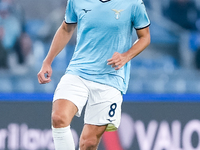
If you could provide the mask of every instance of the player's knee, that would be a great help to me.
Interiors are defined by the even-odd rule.
[[[65,127],[69,125],[67,123],[65,117],[60,114],[56,113],[52,113],[52,123],[53,127],[58,128]]]
[[[96,138],[85,138],[80,140],[80,145],[81,149],[90,150],[96,150],[96,149],[98,145],[98,139]]]

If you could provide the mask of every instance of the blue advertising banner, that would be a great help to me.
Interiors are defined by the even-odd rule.
[[[157,100],[155,95],[148,95],[149,99],[142,97],[143,98],[140,102],[140,98],[136,96],[131,97],[126,95],[124,98],[125,100],[122,106],[122,120],[119,129],[115,132],[106,132],[103,136],[98,150],[174,150],[200,150],[200,106],[199,99],[194,96],[188,97],[188,101],[186,98],[174,97],[161,97],[164,99]],[[38,95],[33,98],[26,95],[19,94],[19,97],[13,96],[13,98],[3,100],[1,94],[0,109],[0,150],[53,150],[54,147],[51,130],[51,106],[52,108],[51,99],[52,95],[44,95],[40,97],[42,100],[37,99]],[[73,120],[71,126],[76,148],[78,150],[78,143],[83,125],[83,114],[80,118],[76,117]],[[24,96],[28,99],[26,101],[23,97]],[[181,98],[184,101],[180,101]],[[22,96],[20,101],[20,96]]]

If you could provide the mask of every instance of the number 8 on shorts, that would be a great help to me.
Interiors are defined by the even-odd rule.
[[[110,106],[109,116],[112,117],[115,115],[115,111],[117,107],[117,105],[118,104],[114,103]]]

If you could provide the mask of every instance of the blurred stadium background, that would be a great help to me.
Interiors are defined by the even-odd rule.
[[[200,150],[200,52],[200,0],[143,0],[150,18],[151,24],[150,28],[152,41],[150,46],[138,56],[132,60],[131,77],[128,91],[124,98],[124,103],[122,107],[122,121],[119,132],[105,133],[99,148],[101,150]],[[53,149],[53,145],[50,128],[51,99],[55,88],[61,76],[63,75],[73,53],[76,40],[75,33],[67,46],[56,58],[52,65],[53,71],[52,82],[45,85],[40,85],[37,80],[37,74],[40,69],[42,62],[48,51],[53,36],[59,26],[63,20],[66,4],[66,0],[37,0],[33,1],[21,0],[0,0],[0,121],[0,150],[40,150]],[[82,119],[74,118],[72,125],[73,134],[76,144],[78,148],[78,141],[83,123]],[[135,40],[137,36],[133,33]]]

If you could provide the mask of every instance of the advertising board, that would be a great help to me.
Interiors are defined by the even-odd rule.
[[[157,102],[159,101],[151,102],[125,101],[122,106],[122,119],[118,131],[114,132],[106,132],[103,136],[98,150],[200,150],[200,102],[171,102],[173,101],[165,102]],[[54,147],[51,130],[51,101],[0,101],[0,150],[53,150]],[[83,114],[80,118],[76,117],[73,120],[71,126],[76,148],[78,150],[78,143],[83,124]]]

